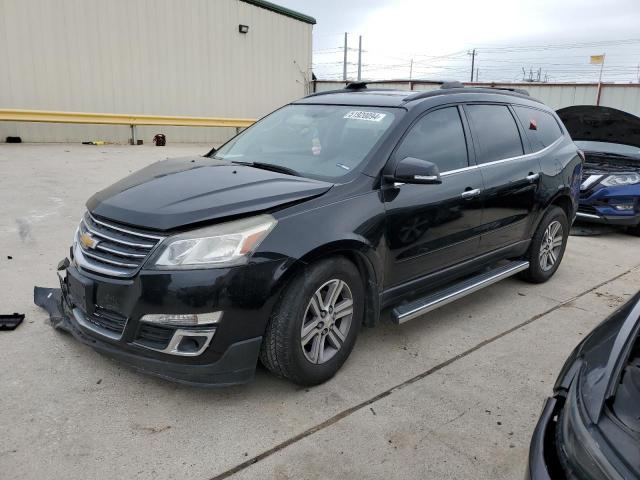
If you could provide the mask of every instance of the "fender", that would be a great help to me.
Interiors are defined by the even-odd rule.
[[[351,238],[337,241],[322,245],[308,252],[299,259],[291,259],[283,266],[285,270],[276,285],[275,290],[280,295],[290,279],[304,271],[313,262],[335,255],[343,255],[353,262],[359,270],[365,290],[365,313],[363,323],[369,327],[374,326],[378,321],[380,314],[380,298],[383,282],[383,268],[384,262],[376,250],[364,239]]]

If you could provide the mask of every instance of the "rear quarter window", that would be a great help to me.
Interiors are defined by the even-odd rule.
[[[465,110],[472,126],[474,137],[474,142],[478,144],[476,150],[478,163],[481,164],[523,155],[523,147],[518,128],[515,120],[508,107],[504,105],[471,104],[465,106]]]
[[[563,135],[562,130],[553,116],[547,112],[522,106],[513,106],[514,110],[519,118],[534,151],[540,150],[550,145]]]

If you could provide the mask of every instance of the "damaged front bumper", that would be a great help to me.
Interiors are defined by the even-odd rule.
[[[223,386],[248,382],[253,378],[264,330],[275,295],[270,289],[271,283],[264,281],[265,273],[278,268],[277,262],[267,262],[261,265],[212,270],[163,272],[142,271],[135,277],[127,280],[107,278],[82,271],[67,262],[61,262],[60,289],[48,289],[37,287],[34,292],[34,302],[49,312],[52,326],[67,331],[83,343],[108,356],[125,363],[139,371],[182,383],[200,386]],[[174,314],[200,314],[220,310],[220,318],[213,323],[202,325],[178,325],[151,323],[144,320],[145,315]],[[261,287],[249,290],[245,282],[257,275],[262,278]]]

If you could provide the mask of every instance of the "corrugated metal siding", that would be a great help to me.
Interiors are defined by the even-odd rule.
[[[312,25],[236,0],[0,0],[0,107],[7,108],[119,113],[257,118],[305,94],[305,78],[310,76]],[[19,135],[26,141],[78,141],[98,138],[125,143],[131,134],[127,126],[111,126],[10,123],[0,122],[0,138],[10,135]],[[234,132],[228,129],[169,127],[138,127],[138,137],[149,143],[154,133],[165,132],[169,141],[219,142]],[[238,32],[238,24],[246,24],[251,28],[246,36]]]
[[[535,84],[516,83],[512,84],[495,84],[495,86],[510,88],[522,88],[528,90],[531,96],[540,100],[556,110],[570,105],[595,105],[597,96],[597,84]],[[615,108],[640,116],[640,84],[603,84],[602,88],[600,105]],[[405,90],[432,90],[440,88],[438,84],[404,81],[391,81],[387,82],[375,82],[375,87]],[[344,88],[345,83],[338,81],[317,81],[315,90],[322,91]],[[490,84],[473,84],[477,86],[490,86]]]

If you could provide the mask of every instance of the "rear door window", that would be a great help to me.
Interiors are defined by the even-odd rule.
[[[530,141],[534,151],[540,150],[550,145],[563,135],[563,133],[554,117],[547,112],[522,106],[513,106],[514,110],[526,132],[526,134]]]
[[[447,107],[429,113],[422,117],[409,131],[398,148],[396,158],[400,159],[411,157],[429,161],[437,165],[440,172],[444,172],[463,168],[468,166],[468,159],[466,141],[463,127],[457,107]]]
[[[473,129],[474,140],[477,145],[477,159],[480,164],[519,156],[524,154],[521,138],[514,118],[507,106],[501,105],[483,105],[476,104],[464,106]]]

